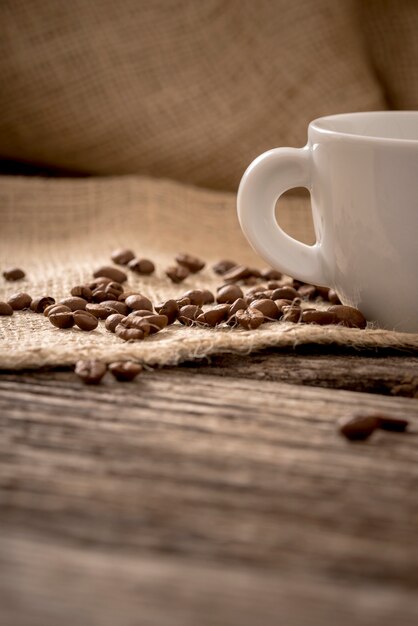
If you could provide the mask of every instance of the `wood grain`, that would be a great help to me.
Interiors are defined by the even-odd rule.
[[[99,387],[82,387],[69,371],[0,375],[0,487],[2,532],[0,539],[0,623],[42,626],[83,624],[205,626],[302,625],[338,624],[409,626],[418,621],[418,497],[418,402],[412,399],[309,387],[238,377],[211,376],[186,370],[148,372],[133,384],[118,384],[108,379]],[[378,433],[367,443],[350,444],[336,435],[335,420],[356,410],[384,411],[411,419],[410,434]]]

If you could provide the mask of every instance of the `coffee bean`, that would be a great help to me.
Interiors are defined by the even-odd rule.
[[[205,266],[205,262],[198,258],[188,254],[178,254],[175,259],[177,263],[181,266],[185,267],[191,273],[196,273],[202,270]]]
[[[107,369],[106,365],[100,361],[96,360],[81,360],[76,363],[75,370],[75,374],[86,384],[97,384],[101,381],[105,374]],[[83,310],[82,313],[86,313]]]
[[[302,298],[305,298],[309,300],[314,300],[315,298],[318,294],[316,287],[312,285],[308,284],[304,284],[298,288],[298,292]]]
[[[282,273],[274,269],[270,268],[264,268],[261,272],[261,276],[266,280],[272,281],[276,281],[281,280],[282,276]]]
[[[6,302],[0,301],[0,316],[8,316],[13,315],[13,308]]]
[[[285,307],[292,305],[296,303],[296,300],[292,302],[291,300],[285,299],[276,299],[278,300],[274,300],[274,302],[279,311],[279,312],[283,313]]]
[[[155,265],[151,260],[143,258],[144,259],[134,258],[128,264],[129,269],[141,275],[151,275],[155,270]]]
[[[108,368],[112,375],[120,382],[129,382],[133,380],[143,370],[142,366],[136,363],[127,361],[120,361],[109,364]]]
[[[260,294],[265,292],[266,291],[266,287],[263,285],[257,285],[253,287],[249,288],[246,294],[247,296]]]
[[[129,311],[129,307],[123,302],[121,302],[117,300],[106,300],[101,303],[100,306],[110,309],[114,312],[117,313],[121,314],[125,317],[127,315]]]
[[[262,276],[259,271],[254,268],[250,268],[246,266],[240,265],[231,269],[223,274],[223,279],[227,282],[234,282],[252,277],[258,278]]]
[[[118,337],[126,341],[132,342],[133,341],[140,340],[144,339],[144,334],[143,330],[135,328],[126,328],[120,324],[116,326],[115,333]]]
[[[58,328],[63,329],[71,328],[74,324],[73,312],[57,312],[53,310],[49,314],[48,318],[51,323]]]
[[[178,266],[172,266],[166,269],[165,272],[166,276],[174,283],[180,283],[184,281],[188,277],[190,273],[186,267],[177,265]]]
[[[379,421],[377,417],[369,415],[362,415],[360,414],[341,419],[339,422],[339,431],[341,435],[352,441],[361,441],[366,439],[379,427]]]
[[[109,278],[112,281],[119,283],[124,283],[127,279],[126,273],[119,269],[111,266],[102,266],[96,270],[93,274],[94,278],[103,277]]]
[[[166,316],[168,320],[168,324],[173,324],[176,320],[178,315],[179,309],[178,305],[176,301],[171,299],[161,304],[155,305],[155,310],[160,314]]]
[[[92,291],[88,286],[84,285],[77,285],[72,288],[70,292],[72,296],[77,297],[83,298],[85,301],[90,302],[92,299]]]
[[[315,286],[317,293],[317,295],[323,299],[323,300],[328,301],[329,299],[329,293],[330,289],[327,287],[319,286]]]
[[[125,303],[130,309],[135,310],[148,310],[152,311],[153,307],[152,303],[148,298],[141,294],[134,294],[136,295],[131,295],[126,298]]]
[[[12,282],[23,279],[25,276],[25,272],[19,268],[15,268],[11,267],[13,268],[8,268],[3,271],[3,276],[7,281]]]
[[[92,281],[88,284],[88,287],[93,291],[99,288],[103,289],[104,290],[107,284],[113,282],[112,279],[104,276],[101,276]]]
[[[8,299],[8,304],[15,310],[22,310],[28,308],[32,302],[32,298],[29,294],[22,292],[14,294]]]
[[[233,316],[239,310],[246,310],[248,305],[247,305],[246,301],[242,298],[238,298],[230,305],[229,310],[229,316]]]
[[[297,323],[300,321],[302,314],[302,310],[300,306],[289,305],[291,306],[283,306],[282,311],[283,315],[280,321],[287,322]],[[279,301],[274,301],[277,302]]]
[[[118,299],[119,296],[124,292],[124,288],[123,287],[120,283],[112,281],[106,285],[104,290],[108,295],[110,300],[111,299]]]
[[[264,315],[260,310],[256,309],[252,309],[248,308],[248,309],[244,311],[240,310],[236,312],[235,317],[236,321],[246,330],[255,329],[259,327],[264,321]]]
[[[298,292],[292,287],[288,286],[284,286],[277,289],[273,291],[273,293],[271,297],[273,300],[284,299],[293,300],[299,296]]]
[[[47,296],[42,296],[36,298],[32,300],[30,307],[30,309],[36,313],[43,313],[46,307],[47,307],[52,304],[55,304],[55,299],[51,297]]]
[[[103,306],[103,304],[88,303],[85,310],[91,315],[98,319],[103,320],[116,312],[115,310],[107,306]]]
[[[386,415],[380,414],[375,414],[375,416],[378,420],[378,428],[384,430],[394,432],[405,432],[410,422],[406,419],[398,418]]]
[[[205,298],[204,294],[202,290],[197,289],[195,290],[190,290],[183,294],[183,298],[188,298],[190,303],[190,304],[199,306],[200,307],[204,304]]]
[[[58,304],[53,304],[46,307],[43,312],[44,316],[48,318],[51,313],[68,313],[72,312],[70,308],[64,305]]]
[[[230,284],[232,285],[227,285],[223,287],[218,291],[216,299],[218,304],[231,304],[235,302],[238,298],[242,298],[244,294],[243,294],[242,290],[239,286],[235,284]]]
[[[127,316],[128,318],[137,317],[148,317],[154,314],[153,313],[153,312],[149,310],[145,309],[143,310],[135,310],[130,312]]]
[[[305,309],[302,313],[301,320],[302,323],[311,324],[325,325],[338,324],[338,321],[335,315],[331,311],[309,310]]]
[[[200,315],[198,321],[201,323],[214,327],[219,324],[226,320],[229,316],[230,304],[219,304],[204,313]]]
[[[208,289],[204,289],[202,290],[204,301],[203,299],[203,304],[210,304],[214,302],[215,300],[213,293],[209,290]]]
[[[184,325],[191,326],[197,317],[203,313],[203,311],[199,306],[189,304],[180,308],[178,318],[179,321]]]
[[[176,300],[179,309],[183,307],[184,306],[191,304],[190,300],[188,297],[184,297]]]
[[[111,255],[111,259],[115,264],[122,265],[127,265],[131,260],[135,258],[133,251],[129,249],[118,249],[113,251]]]
[[[332,304],[336,305],[341,304],[341,300],[335,291],[336,290],[330,289],[328,293],[328,299]]]
[[[280,312],[276,305],[274,301],[269,299],[260,299],[252,302],[249,306],[249,310],[253,310],[256,309],[260,311],[264,316],[265,320],[277,320],[280,316]]]
[[[80,297],[71,296],[73,297],[68,297],[63,299],[58,303],[65,306],[67,306],[71,311],[80,310],[84,310],[86,307],[87,301]]]
[[[281,287],[280,283],[277,281],[269,281],[267,284],[268,289],[273,290],[273,291]]]
[[[357,309],[353,307],[349,306],[341,305],[334,305],[329,307],[328,311],[333,313],[337,319],[337,323],[347,327],[358,328],[364,328],[367,326],[367,322],[365,318],[361,312]]]
[[[116,328],[120,322],[124,319],[124,315],[116,313],[114,313],[107,317],[105,321],[105,328],[109,331],[113,333],[114,333]]]
[[[242,279],[242,284],[248,286],[253,286],[258,284],[259,282],[259,278],[255,276],[250,276],[247,278]]]
[[[139,330],[143,333],[141,339],[146,338],[151,332],[151,326],[148,322],[146,317],[136,317],[138,316],[133,317],[129,316],[120,322],[119,326],[122,326],[128,329],[132,329]]]
[[[99,304],[109,299],[109,294],[106,292],[105,287],[100,287],[100,286],[92,292],[92,299],[94,303]]]
[[[229,260],[220,260],[212,266],[213,271],[218,275],[222,275],[229,271],[233,268],[237,267],[237,263],[234,262]]]
[[[147,324],[149,324],[151,328],[150,330],[150,334],[154,334],[160,331],[165,328],[168,324],[168,320],[167,316],[160,314],[159,315],[155,314],[151,314],[143,318]]]
[[[93,315],[86,310],[80,310],[73,313],[74,322],[81,330],[86,331],[91,331],[98,327],[98,319]]]

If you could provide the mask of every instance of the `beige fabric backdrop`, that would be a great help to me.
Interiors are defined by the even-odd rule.
[[[0,5],[0,156],[87,173],[106,174],[140,173],[171,178],[211,188],[235,190],[242,172],[251,160],[266,149],[280,145],[303,146],[308,122],[313,118],[330,113],[385,108],[385,100],[365,51],[354,0],[123,0],[1,0]]]
[[[22,179],[10,177],[0,179],[1,234],[0,267],[17,264],[27,271],[27,280],[12,284],[0,279],[0,299],[5,299],[13,292],[26,290],[34,296],[48,294],[58,299],[68,294],[71,286],[90,279],[93,268],[109,260],[110,252],[117,246],[131,246],[138,254],[150,256],[157,264],[156,276],[140,278],[130,273],[129,286],[145,293],[155,301],[183,294],[187,289],[203,285],[213,289],[223,281],[210,270],[211,262],[226,257],[260,267],[263,263],[251,250],[241,234],[237,220],[234,194],[204,191],[176,183],[136,177],[75,180]],[[366,330],[274,323],[266,324],[255,331],[228,329],[211,330],[181,327],[177,324],[144,341],[127,344],[101,327],[90,334],[76,329],[62,330],[54,328],[44,316],[27,311],[15,313],[11,318],[0,318],[0,368],[17,368],[73,364],[78,358],[95,357],[108,361],[135,358],[152,365],[171,364],[224,351],[247,352],[269,346],[287,347],[302,344],[336,344],[370,348],[389,347],[404,350],[418,350],[418,336],[378,330]],[[201,274],[188,278],[181,286],[173,286],[162,271],[180,250],[200,255],[210,263]],[[312,241],[312,232],[307,226],[306,213],[310,208],[303,199],[294,197],[280,200],[281,222],[285,229],[304,241]]]

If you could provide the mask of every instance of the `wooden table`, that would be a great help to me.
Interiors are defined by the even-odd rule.
[[[83,387],[70,371],[0,374],[1,531],[0,542],[0,623],[5,626],[314,626],[318,625],[405,626],[418,625],[418,358],[411,356],[304,352],[296,353],[267,353],[246,357],[223,356],[201,364],[148,372],[131,385],[107,379],[98,387]],[[411,419],[410,434],[377,433],[366,443],[351,444],[336,434],[337,418],[361,410],[379,410]]]

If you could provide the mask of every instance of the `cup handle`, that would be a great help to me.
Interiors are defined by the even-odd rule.
[[[278,198],[289,189],[299,187],[311,188],[311,152],[309,146],[300,149],[292,148],[278,148],[265,152],[254,160],[243,175],[239,188],[237,202],[239,222],[244,233],[253,248],[273,267],[290,276],[315,285],[326,285],[329,281],[322,258],[320,242],[309,246],[289,236],[280,228],[275,218],[275,206]]]

